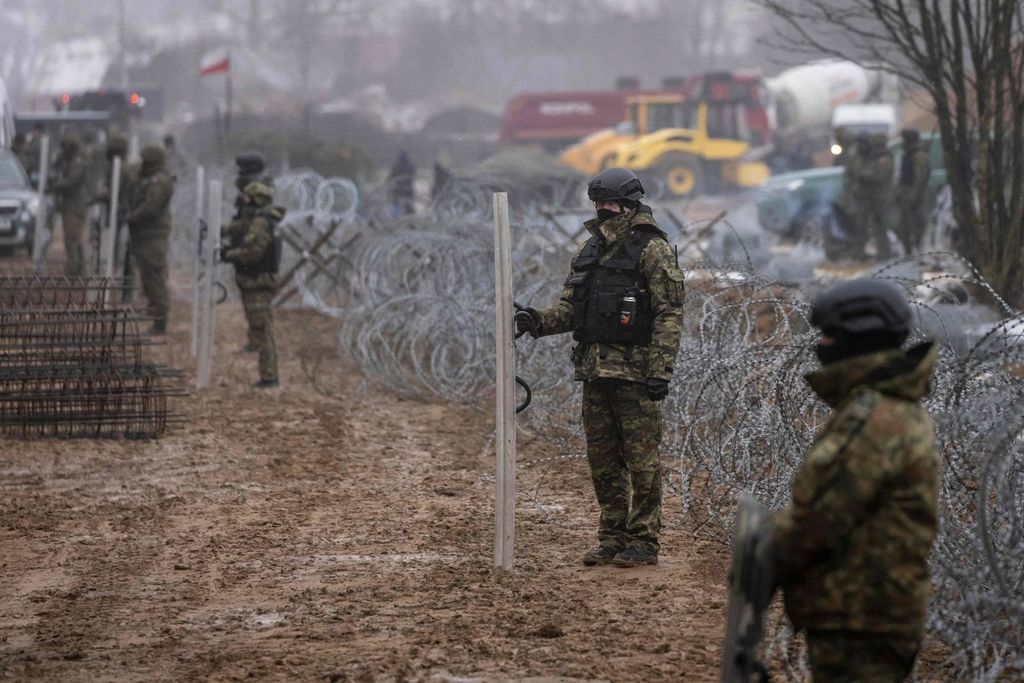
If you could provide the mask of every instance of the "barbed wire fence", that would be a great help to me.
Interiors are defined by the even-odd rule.
[[[494,381],[493,253],[489,193],[514,185],[499,178],[457,179],[411,216],[395,211],[386,185],[360,193],[352,182],[298,170],[275,180],[277,203],[289,209],[283,225],[304,244],[320,244],[316,258],[293,248],[285,251],[282,270],[294,270],[295,296],[283,305],[307,307],[338,320],[337,347],[372,381],[406,397],[457,401],[489,411]],[[950,254],[928,254],[877,271],[904,288],[917,314],[912,342],[932,338],[941,350],[927,406],[935,422],[941,458],[941,528],[930,563],[935,591],[929,614],[928,631],[948,647],[944,675],[957,680],[988,681],[1024,670],[1024,448],[1024,318],[998,298],[969,265]],[[687,248],[680,258],[687,274],[686,327],[669,397],[663,402],[664,434],[662,450],[667,490],[682,498],[684,519],[674,520],[703,538],[727,544],[738,494],[749,491],[774,510],[788,501],[790,480],[828,412],[801,378],[816,367],[808,301],[828,284],[809,277],[795,282],[789,274],[811,275],[811,252],[798,250],[789,265],[767,264],[744,241],[750,227],[726,221],[686,224],[675,238]],[[558,296],[575,246],[571,238],[582,215],[574,212],[580,189],[566,185],[512,195],[515,289],[520,304],[545,305]],[[572,382],[567,339],[547,338],[518,343],[519,372],[534,385],[534,402],[520,424],[555,445],[560,458],[582,457],[578,383]],[[787,624],[773,622],[766,642],[791,679],[803,675]],[[191,263],[193,243],[173,239],[175,263]],[[737,262],[707,261],[707,233],[726,247],[717,254]],[[177,216],[194,213],[194,198],[181,197]],[[316,359],[306,370],[314,386],[319,386]],[[520,464],[524,468],[553,465],[546,458]]]

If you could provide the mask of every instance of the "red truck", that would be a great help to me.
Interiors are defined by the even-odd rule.
[[[768,144],[774,124],[773,103],[758,72],[737,71],[708,73],[687,78],[667,79],[663,88],[656,90],[642,90],[627,88],[605,91],[566,91],[521,93],[509,102],[502,123],[499,141],[504,144],[537,144],[556,154],[594,132],[611,128],[631,118],[626,107],[633,101],[673,97],[680,102],[696,98],[714,103],[733,103],[736,107],[733,136],[749,139],[756,146]],[[680,124],[661,120],[649,122],[652,129]]]
[[[523,93],[515,96],[507,106],[500,132],[499,141],[504,144],[539,144],[549,151],[556,152],[586,136],[596,131],[614,126],[624,120],[627,98],[645,93],[641,90],[623,90],[606,91],[571,91]]]

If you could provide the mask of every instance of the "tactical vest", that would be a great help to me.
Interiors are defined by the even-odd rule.
[[[662,237],[659,233],[635,228],[616,244],[610,257],[601,262],[604,241],[599,235],[590,238],[573,263],[573,272],[564,285],[573,289],[572,298],[574,328],[573,338],[582,344],[649,345],[652,336],[653,312],[647,277],[641,270],[641,256],[650,240]]]
[[[261,217],[267,221],[271,235],[271,242],[259,261],[250,265],[235,264],[236,272],[249,277],[257,277],[263,274],[276,274],[279,269],[282,249],[281,238],[277,233],[278,220],[272,210],[265,210],[258,213],[252,218]],[[243,244],[247,231],[242,230],[232,236],[232,246],[239,247]]]

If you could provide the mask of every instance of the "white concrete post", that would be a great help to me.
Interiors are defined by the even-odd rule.
[[[514,561],[515,528],[516,468],[515,370],[510,225],[507,193],[493,193],[495,244],[496,329],[496,518],[494,553],[495,565],[507,570],[511,569]]]
[[[222,218],[222,182],[218,180],[211,180],[208,187],[207,208],[207,223],[208,227],[207,242],[204,252],[205,266],[201,290],[201,300],[197,387],[206,388],[210,384],[214,346],[215,300],[214,302],[215,282]]]
[[[118,230],[118,209],[120,197],[120,184],[122,164],[121,156],[116,156],[113,160],[110,182],[110,203],[108,217],[101,232],[100,247],[100,262],[99,273],[102,277],[111,278],[114,272],[115,247]]]
[[[49,236],[48,230],[46,190],[49,170],[49,160],[50,138],[48,134],[42,136],[40,151],[38,187],[39,199],[39,208],[37,213],[33,241],[33,261],[37,269],[41,269],[46,257],[45,249]]]
[[[192,274],[192,291],[191,354],[194,358],[198,354],[200,303],[200,283],[203,277],[203,260],[204,240],[206,235],[204,215],[205,181],[205,169],[201,165],[197,168],[196,183],[196,217],[195,224],[196,236],[194,242],[195,246]]]

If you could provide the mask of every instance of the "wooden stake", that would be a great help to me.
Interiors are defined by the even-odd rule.
[[[215,316],[214,285],[216,273],[222,220],[222,181],[212,179],[209,184],[207,208],[207,216],[208,234],[204,252],[205,268],[201,291],[200,330],[197,388],[205,388],[209,386],[212,372],[212,359],[214,347],[214,330]]]
[[[495,565],[507,570],[511,569],[514,561],[516,479],[515,372],[510,224],[507,193],[493,193],[493,203],[495,238],[496,335],[496,527],[494,551]]]

